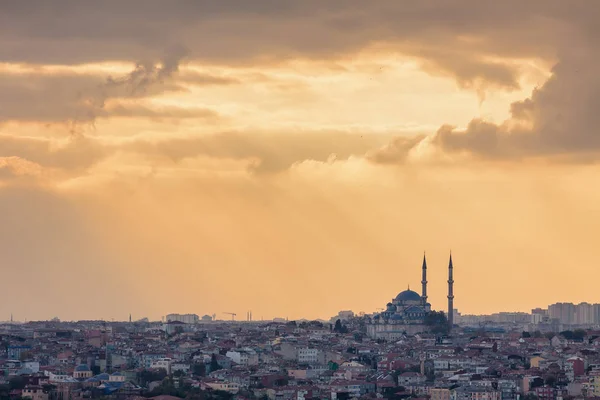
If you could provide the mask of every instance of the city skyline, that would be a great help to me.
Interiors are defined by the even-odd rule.
[[[3,284],[0,315],[35,319],[127,318],[130,313],[156,319],[173,311],[214,313],[254,311],[254,317],[326,318],[345,308],[372,313],[405,287],[420,288],[419,268],[423,249],[428,257],[428,300],[435,311],[447,309],[447,253],[455,255],[454,307],[466,314],[487,314],[501,310],[528,311],[538,306],[563,301],[599,303],[595,282],[600,278],[595,230],[600,223],[598,112],[600,83],[597,72],[600,2],[554,0],[417,2],[379,1],[377,8],[364,1],[273,0],[88,2],[35,0],[0,5],[0,245]]]
[[[459,309],[454,308],[455,317],[459,319],[456,325],[471,324],[470,320],[485,321],[485,317],[492,322],[508,322],[512,320],[523,322],[523,316],[529,316],[525,319],[535,324],[543,322],[543,318],[529,318],[536,315],[545,316],[551,319],[555,319],[559,324],[574,325],[600,325],[600,303],[590,303],[585,301],[580,303],[560,302],[549,304],[545,308],[537,307],[532,309],[528,312],[515,310],[499,310],[485,314],[475,314],[461,313]],[[209,321],[242,323],[247,322],[258,323],[272,321],[333,321],[342,314],[351,313],[356,316],[369,315],[375,315],[383,308],[379,308],[371,312],[343,310],[334,316],[310,318],[306,317],[292,318],[282,315],[265,317],[261,315],[257,317],[253,315],[253,311],[249,310],[244,313],[221,312],[217,313],[178,312],[166,314],[154,319],[143,316],[133,318],[131,313],[126,319],[113,318],[89,318],[77,320],[62,320],[57,316],[45,319],[30,320],[15,318],[12,313],[9,319],[0,322],[1,323],[13,323],[18,324],[32,322],[54,321],[67,322],[87,321],[122,322],[138,322],[147,320],[151,322],[166,322],[170,320],[188,323],[208,322],[203,319],[209,317]],[[191,317],[195,318],[195,322],[189,322]],[[183,320],[175,316],[183,316]],[[433,310],[445,312],[447,310]],[[580,314],[579,308],[583,310]]]

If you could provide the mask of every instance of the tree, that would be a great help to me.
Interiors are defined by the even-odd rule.
[[[49,393],[57,388],[57,386],[52,384],[43,384],[42,387],[43,392],[45,393]]]
[[[202,361],[201,363],[197,363],[193,364],[192,369],[192,373],[197,376],[201,376],[199,377],[205,376],[206,372],[206,367],[204,363]]]
[[[184,376],[187,374],[182,370],[178,370],[173,373],[173,376],[179,378]]]
[[[319,328],[323,328],[323,323],[319,321],[315,320],[314,321],[310,321],[309,325]]]
[[[288,382],[287,378],[282,377],[277,379],[274,382],[274,386],[285,386],[289,383]]]
[[[9,385],[5,384],[1,384],[3,385],[0,385],[0,399],[9,399],[10,397],[10,390]]]
[[[524,331],[522,333],[522,338],[530,338],[531,336],[532,335],[528,332]]]
[[[561,334],[565,339],[569,340],[573,340],[574,334],[574,332],[569,330],[565,330],[565,331],[560,332],[560,336]]]
[[[144,370],[140,372],[140,384],[143,386],[147,386],[149,382],[162,381],[167,377],[167,371],[163,368],[156,370]]]
[[[536,377],[531,381],[530,386],[531,389],[534,389],[538,387],[542,387],[544,385],[544,381],[542,378]]]
[[[211,393],[211,398],[215,400],[232,400],[234,396],[233,394],[228,392],[219,390],[216,390]]]
[[[341,320],[339,318],[337,321],[336,319],[335,325],[333,330],[334,332],[343,334],[348,333],[348,330],[346,326],[342,324]]]
[[[219,364],[217,358],[215,354],[212,354],[211,359],[210,366],[210,370],[211,372],[222,369],[222,368]]]
[[[548,376],[545,381],[545,383],[547,386],[554,387],[556,384],[556,378],[553,376]]]
[[[573,331],[573,340],[578,341],[583,341],[586,335],[586,331],[581,329],[575,329],[577,330]]]
[[[10,390],[21,390],[26,386],[27,382],[27,381],[24,377],[20,376],[15,376],[9,380],[9,386]]]
[[[432,333],[439,335],[444,335],[448,334],[449,328],[448,321],[444,312],[440,311],[431,311],[425,318],[425,325],[427,325]]]
[[[337,333],[340,333],[342,329],[341,319],[337,319],[335,323],[333,331]]]

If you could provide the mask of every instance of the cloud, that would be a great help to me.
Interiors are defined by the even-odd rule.
[[[155,120],[170,119],[176,120],[187,119],[199,119],[207,121],[217,121],[221,116],[214,111],[204,108],[188,108],[172,106],[146,106],[138,104],[130,104],[116,103],[105,107],[106,113],[112,117],[137,117],[150,118]]]
[[[213,159],[220,163],[226,163],[230,160],[241,161],[246,167],[247,172],[258,175],[279,173],[289,169],[293,165],[307,160],[326,161],[333,157],[338,160],[346,160],[351,156],[361,157],[365,154],[382,146],[391,139],[391,135],[368,132],[361,134],[338,131],[302,131],[282,132],[227,131],[210,134],[198,134],[175,137],[161,136],[153,138],[135,137],[130,139],[100,138],[80,134],[71,136],[63,140],[5,135],[0,135],[0,157],[14,157],[37,166],[41,169],[58,171],[66,177],[74,177],[84,175],[93,167],[118,154],[133,155],[140,157],[136,162],[155,167],[168,167],[199,158]],[[143,109],[134,109],[120,112],[151,116],[153,112]],[[191,111],[190,117],[198,118],[202,111]],[[210,112],[206,112],[205,118],[209,119],[215,116]],[[163,118],[168,112],[162,110],[159,118]],[[176,112],[175,118],[187,117]]]
[[[575,6],[559,0],[536,0],[525,3],[515,0],[486,4],[468,0],[452,0],[442,4],[429,1],[407,4],[389,0],[380,1],[376,8],[360,0],[343,1],[293,0],[284,3],[270,0],[214,2],[210,1],[179,1],[177,7],[155,0],[131,0],[126,5],[112,0],[101,4],[59,0],[51,6],[42,1],[2,5],[0,11],[0,61],[34,63],[86,63],[110,60],[157,60],[164,56],[163,51],[176,45],[187,49],[190,60],[231,64],[250,64],[302,58],[324,59],[344,57],[374,46],[381,46],[382,51],[397,51],[422,59],[432,68],[452,74],[463,85],[472,85],[480,79],[509,88],[517,86],[514,68],[501,60],[525,57],[555,58],[557,49],[594,43],[599,31],[592,16],[600,7],[596,2],[584,1]]]
[[[160,93],[185,90],[180,86],[172,82],[161,84],[140,78],[135,82],[130,82],[128,74],[124,81],[90,74],[66,73],[51,74],[33,73],[24,74],[0,74],[0,90],[3,94],[0,98],[0,122],[7,121],[62,123],[67,121],[92,123],[97,117],[106,117],[111,114],[104,108],[108,99],[117,98],[139,99],[143,97],[155,95]]]
[[[425,139],[425,135],[419,135],[412,137],[397,137],[383,146],[375,150],[370,151],[366,153],[366,159],[375,163],[382,164],[395,164],[404,163],[407,159],[411,150],[412,150]]]
[[[95,140],[79,135],[73,136],[63,141],[55,141],[48,139],[18,137],[7,135],[0,135],[0,157],[5,158],[17,157],[18,159],[33,163],[43,168],[58,169],[75,173],[80,173],[98,162],[107,156],[109,149]]]
[[[330,131],[317,131],[309,132],[296,132],[265,133],[257,132],[223,132],[212,134],[192,137],[167,139],[152,142],[144,139],[138,140],[123,146],[122,150],[147,155],[161,156],[175,162],[200,156],[206,156],[215,158],[247,160],[250,171],[257,173],[276,173],[286,170],[295,163],[307,160],[326,161],[333,155],[338,159],[346,159],[352,155],[361,156],[366,152],[381,145],[388,140],[389,136],[370,133],[361,134]]]
[[[106,118],[111,116],[161,118],[217,118],[216,112],[205,109],[186,109],[173,106],[155,107],[138,104],[130,104],[118,103],[118,100],[127,100],[131,103],[169,92],[182,92],[187,91],[184,85],[228,85],[238,82],[234,79],[206,74],[188,70],[179,78],[179,66],[185,51],[169,52],[161,61],[138,62],[130,73],[120,76],[103,76],[99,74],[63,71],[51,73],[41,71],[11,72],[0,74],[0,92],[4,93],[0,98],[0,121],[43,122],[52,123],[93,124],[98,117]]]
[[[0,182],[10,181],[21,178],[27,178],[36,177],[42,174],[42,168],[37,164],[14,156],[12,157],[0,157]]]
[[[600,106],[600,81],[595,67],[600,59],[596,53],[571,53],[562,55],[560,60],[552,70],[552,75],[544,85],[534,90],[529,98],[511,104],[511,118],[500,124],[496,124],[479,119],[473,119],[463,131],[449,126],[442,126],[435,136],[434,142],[444,150],[450,152],[467,152],[481,157],[508,158],[539,157],[560,157],[567,154],[600,153],[600,115],[597,111]]]

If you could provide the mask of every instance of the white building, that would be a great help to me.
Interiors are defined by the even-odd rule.
[[[189,363],[177,362],[178,363],[173,363],[171,366],[172,372],[181,371],[187,374],[190,371],[191,367]]]
[[[182,322],[188,324],[195,324],[199,322],[199,316],[195,314],[168,314],[166,317],[166,322],[172,322],[177,321]]]
[[[179,321],[168,321],[170,322],[163,323],[163,329],[168,335],[172,335],[181,332],[189,331],[190,329],[190,325]]]
[[[150,369],[162,369],[166,370],[167,374],[171,374],[171,368],[172,360],[169,358],[163,358],[152,361]]]
[[[257,353],[251,349],[237,349],[239,350],[228,351],[225,356],[227,357],[237,364],[243,366],[258,365],[259,359]]]
[[[40,363],[36,361],[27,361],[22,364],[22,367],[30,370],[34,373],[38,373],[40,370]]]
[[[307,364],[311,365],[324,363],[324,359],[323,354],[320,350],[312,348],[299,348],[297,351],[297,359],[298,363],[303,364]]]

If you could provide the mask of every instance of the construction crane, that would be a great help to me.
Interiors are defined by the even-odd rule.
[[[231,315],[232,321],[236,320],[235,319],[236,314],[237,315],[236,313],[228,312],[224,312],[222,313]]]

